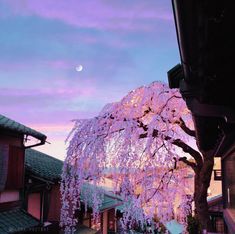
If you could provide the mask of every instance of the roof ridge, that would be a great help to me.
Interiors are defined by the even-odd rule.
[[[14,131],[37,138],[37,139],[43,141],[44,143],[47,137],[43,134],[42,133],[35,130],[27,126],[16,121],[1,114],[0,115],[0,128],[1,128],[9,130]]]
[[[34,151],[35,153],[42,154],[46,157],[56,161],[62,162],[63,164],[63,160],[61,160],[53,156],[47,154],[43,152],[30,148],[26,149],[26,151]]]

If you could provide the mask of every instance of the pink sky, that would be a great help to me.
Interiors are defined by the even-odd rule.
[[[134,1],[130,0],[123,1],[109,0],[84,1],[70,0],[45,0],[41,1],[21,0],[1,0],[0,5],[0,49],[1,53],[0,60],[0,113],[19,122],[46,134],[50,143],[37,149],[56,157],[64,158],[66,153],[64,141],[72,127],[71,119],[95,117],[106,103],[120,100],[129,91],[139,86],[158,80],[167,82],[166,72],[179,61],[179,56],[171,5],[171,1],[161,0]],[[76,72],[75,67],[81,63],[84,68],[82,72]]]

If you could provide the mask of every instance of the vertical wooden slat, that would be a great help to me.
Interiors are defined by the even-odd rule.
[[[7,178],[8,166],[8,162],[9,148],[7,144],[4,144],[0,143],[0,192],[4,190],[5,188]]]
[[[24,175],[24,149],[19,147],[14,146],[10,146],[9,149],[8,169],[8,173],[6,185],[6,189],[19,189],[23,187]]]

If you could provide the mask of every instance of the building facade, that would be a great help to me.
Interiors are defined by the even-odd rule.
[[[215,156],[221,157],[222,164],[222,168],[220,176],[222,177],[222,186],[223,216],[228,228],[228,233],[235,233],[235,179],[234,175],[235,163],[235,100],[233,96],[234,90],[234,66],[235,62],[234,51],[234,46],[235,36],[232,30],[235,26],[234,15],[234,1],[230,0],[222,1],[214,1],[206,0],[202,1],[188,0],[172,0],[176,30],[181,60],[181,64],[176,66],[168,74],[170,88],[179,88],[182,95],[193,116],[196,133],[197,144],[201,152],[210,152]]]
[[[30,230],[34,229],[40,226],[40,222],[23,209],[24,195],[24,180],[25,172],[24,168],[25,158],[25,149],[33,147],[37,145],[45,144],[46,136],[34,130],[8,118],[0,114],[0,233],[11,233]],[[27,145],[27,139],[30,137],[36,139],[36,143],[32,145]]]
[[[61,207],[60,185],[63,163],[64,162],[41,152],[31,149],[27,149],[25,155],[25,166],[26,170],[25,177],[25,210],[34,217],[38,219],[50,232],[59,232],[59,227]],[[120,198],[110,193],[105,193],[100,210],[100,220],[98,223],[94,223],[92,217],[92,211],[90,207],[86,213],[84,205],[82,205],[81,210],[76,213],[77,217],[79,220],[79,224],[77,227],[77,232],[86,231],[92,233],[100,232],[104,234],[111,233],[115,233],[117,230],[115,207],[123,203]],[[83,189],[84,190],[93,185],[86,184]],[[83,191],[81,195],[81,201],[83,198]]]

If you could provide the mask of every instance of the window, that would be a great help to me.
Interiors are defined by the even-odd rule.
[[[40,193],[32,193],[28,195],[28,213],[29,213],[36,218],[40,220],[41,216],[41,212],[40,214],[41,208],[41,198]]]
[[[224,160],[224,165],[223,165],[225,177],[224,175],[224,180],[225,198],[225,204],[226,208],[235,209],[235,176],[234,172],[235,164],[235,150],[233,150]]]
[[[4,190],[5,190],[5,186],[7,178],[8,164],[8,158],[9,152],[9,148],[7,144],[0,143],[0,192]]]
[[[214,230],[218,233],[224,233],[224,222],[222,217],[216,217],[215,220],[215,229],[217,230]]]
[[[108,211],[108,229],[109,231],[113,231],[114,233],[115,229],[115,209],[114,208]]]

